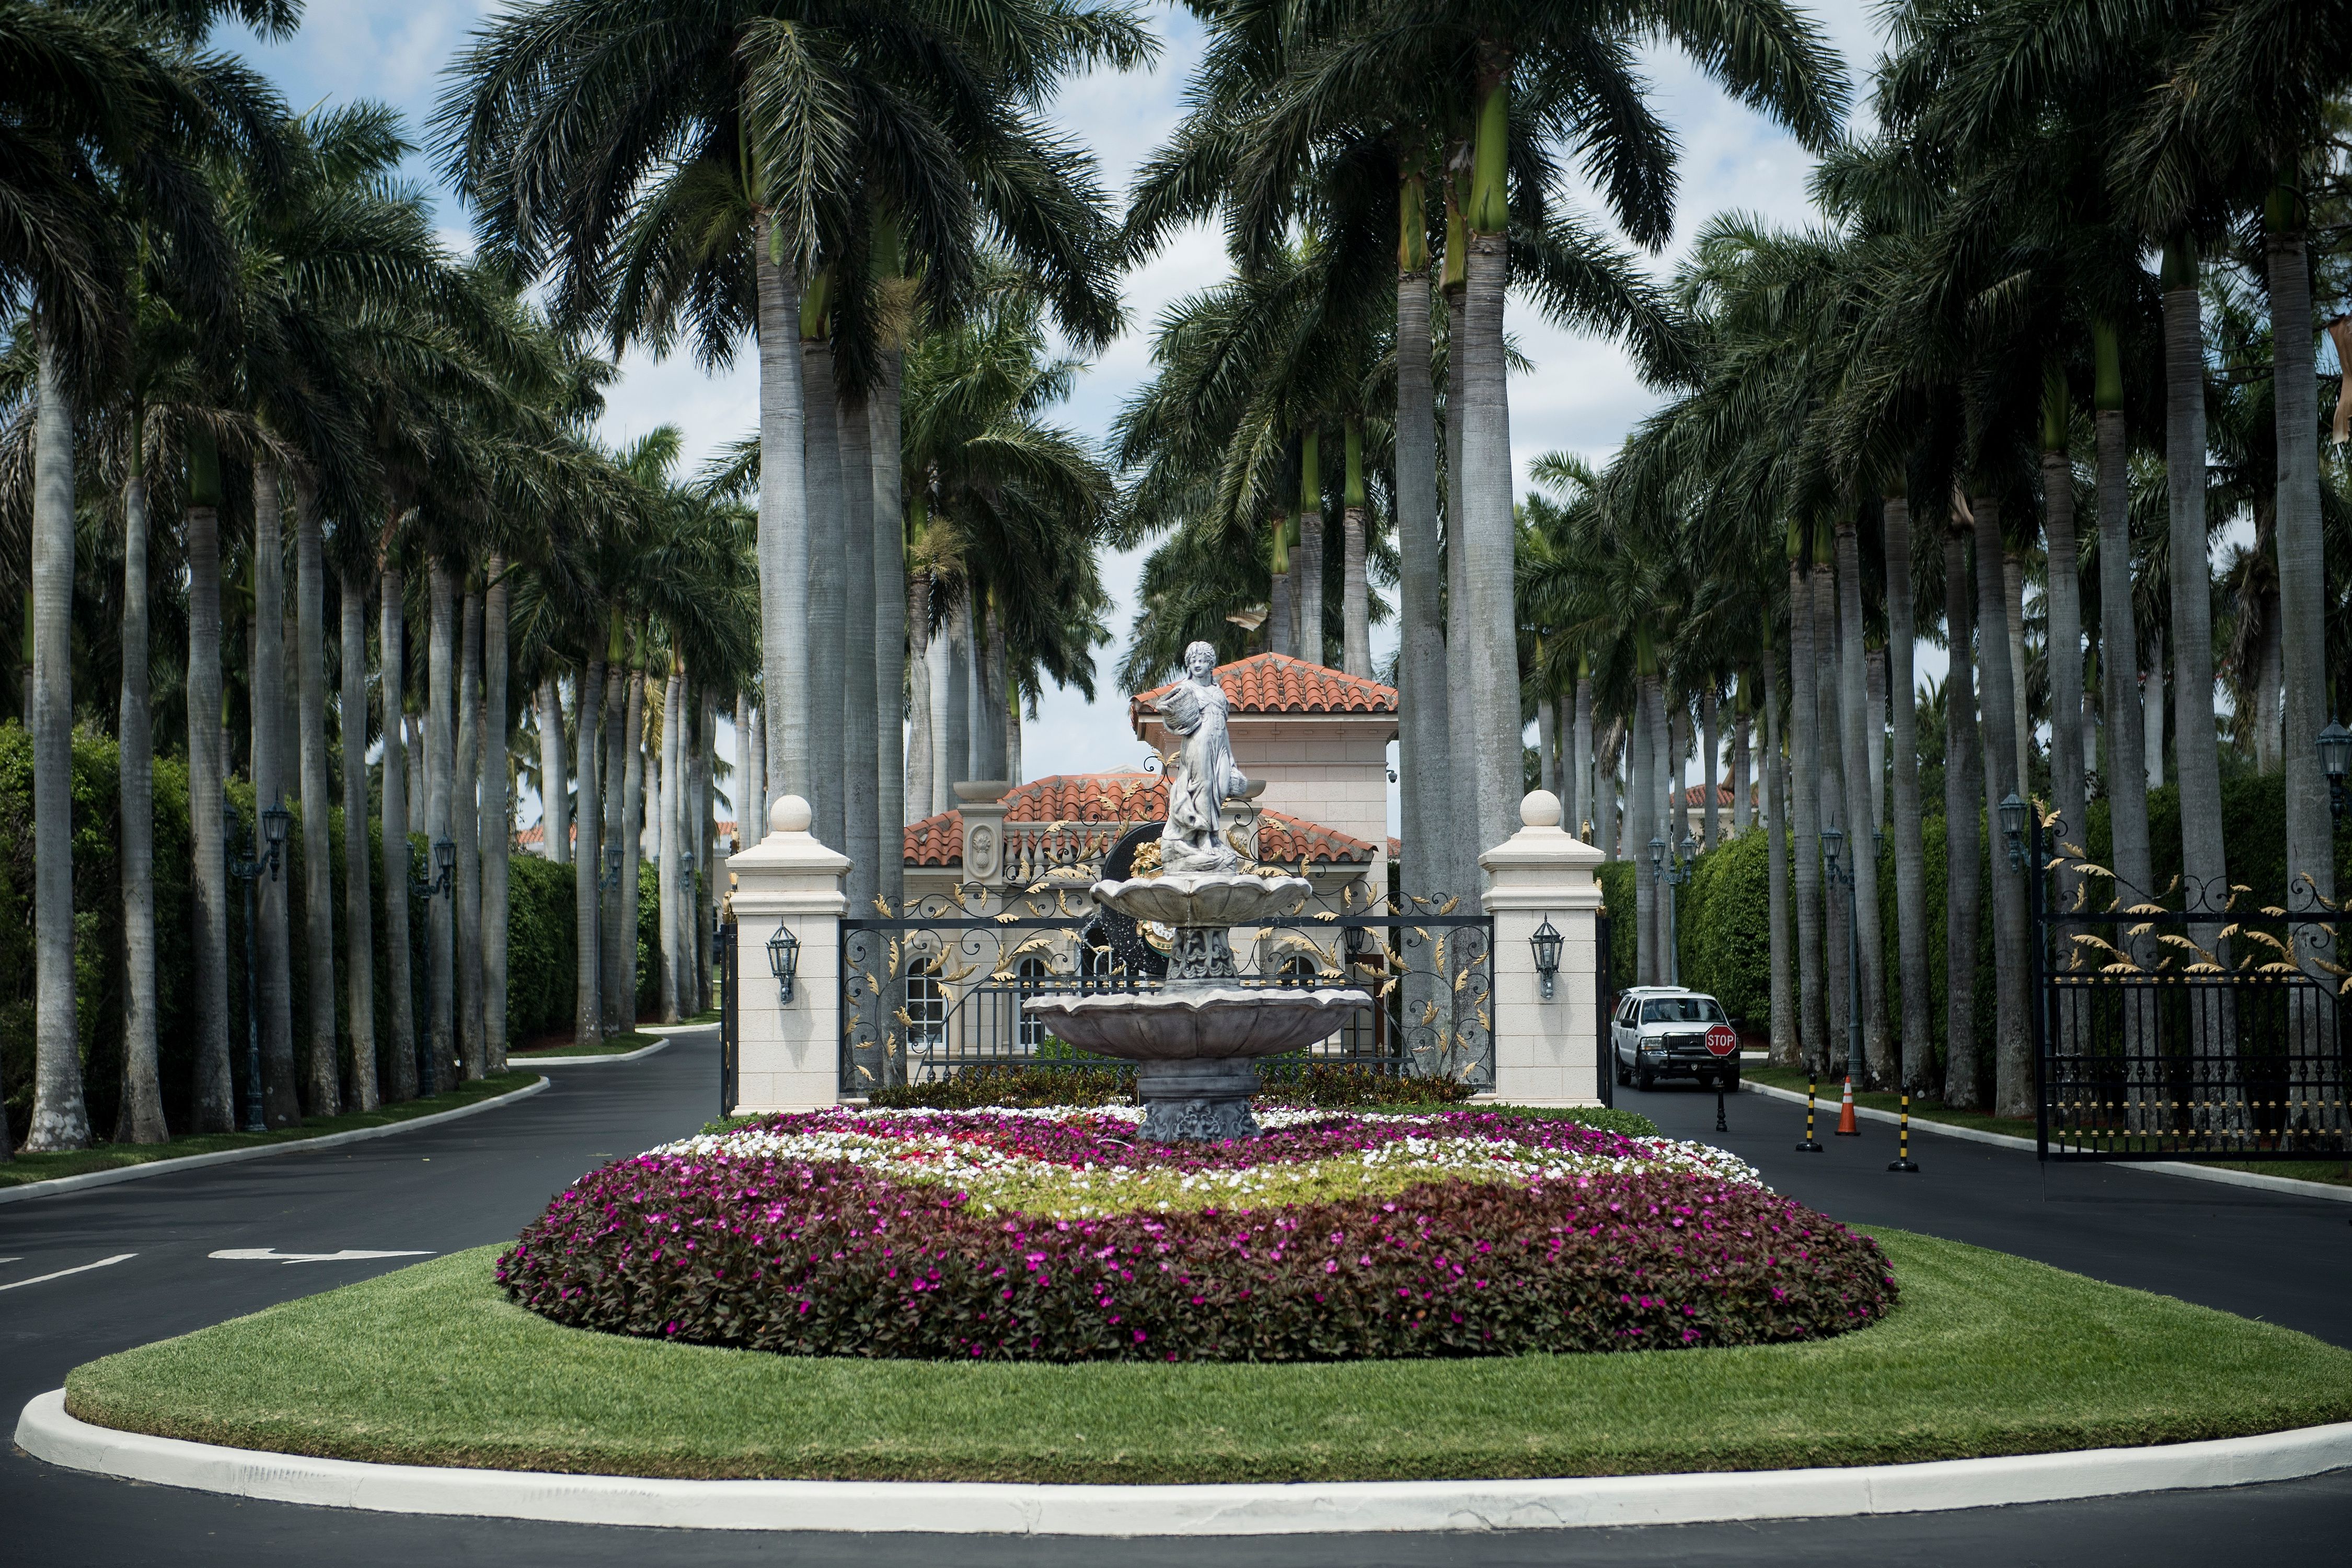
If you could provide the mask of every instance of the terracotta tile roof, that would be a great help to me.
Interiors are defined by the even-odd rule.
[[[1341,713],[1395,714],[1400,709],[1396,689],[1282,654],[1264,653],[1218,667],[1216,674],[1235,711],[1255,713]],[[1170,682],[1136,695],[1130,701],[1130,718],[1139,732],[1143,703],[1166,694],[1175,683]]]
[[[1055,823],[1132,824],[1161,820],[1166,814],[1166,783],[1160,774],[1131,771],[1108,773],[1054,775],[1018,785],[1005,796],[1007,824],[1045,826]],[[1269,860],[1297,862],[1303,853],[1314,860],[1352,862],[1371,860],[1374,847],[1358,838],[1280,813],[1265,811],[1261,822],[1260,855]],[[904,829],[905,863],[911,866],[950,866],[962,860],[962,812],[953,809],[920,820]]]

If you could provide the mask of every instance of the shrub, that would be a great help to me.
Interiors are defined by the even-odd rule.
[[[1108,1069],[996,1066],[974,1066],[940,1080],[878,1088],[868,1096],[868,1104],[877,1109],[975,1110],[994,1106],[1023,1108],[1087,1107],[1131,1103],[1130,1083],[1126,1076]]]
[[[1300,1065],[1294,1073],[1278,1078],[1267,1074],[1263,1097],[1270,1101],[1338,1110],[1378,1106],[1419,1107],[1455,1104],[1469,1100],[1476,1091],[1474,1086],[1448,1078],[1383,1073],[1361,1063],[1314,1062]]]
[[[1874,1242],[1759,1187],[1678,1174],[1603,1174],[1526,1187],[1493,1182],[1428,1182],[1393,1194],[1245,1212],[1213,1209],[1056,1221],[982,1210],[961,1194],[833,1163],[644,1156],[606,1166],[574,1184],[499,1260],[497,1277],[514,1300],[569,1326],[797,1354],[955,1360],[1284,1362],[1654,1349],[1801,1342],[1866,1325],[1892,1309],[1897,1290]]]

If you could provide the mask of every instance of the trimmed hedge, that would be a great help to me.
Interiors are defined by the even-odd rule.
[[[114,1130],[120,1110],[125,972],[120,859],[119,746],[110,736],[78,730],[73,747],[74,891],[78,1022],[90,1125],[100,1138]],[[30,739],[21,723],[0,723],[0,1096],[11,1137],[21,1140],[29,1117],[35,1051],[32,912],[33,850]],[[167,1123],[175,1133],[190,1127],[196,1038],[186,766],[183,759],[161,756],[154,761],[154,848],[159,1066]],[[574,973],[573,870],[519,853],[509,858],[508,1038],[514,1045],[567,1023],[572,1014]],[[298,806],[279,873],[289,889],[292,1008],[299,1056],[309,998],[303,833]],[[638,927],[639,1014],[657,1005],[658,893],[651,866],[640,877]],[[377,1031],[381,1049],[391,1017],[379,837],[369,864]],[[242,889],[232,882],[228,925],[229,1033],[234,1057],[246,1040]],[[345,899],[341,810],[331,812],[338,1028],[348,1056],[348,996],[341,980]],[[410,901],[413,988],[419,1026],[429,1015],[425,903]],[[256,819],[250,784],[232,778],[226,792],[249,830]],[[422,863],[426,840],[412,834],[413,857]],[[344,1091],[350,1095],[352,1066],[346,1058]]]
[[[1414,1184],[1395,1194],[1242,1212],[1208,1209],[1056,1221],[983,1210],[963,1197],[835,1163],[645,1156],[608,1165],[573,1184],[497,1263],[509,1298],[555,1321],[584,1329],[806,1355],[946,1360],[1295,1362],[1691,1348],[1815,1340],[1870,1324],[1893,1309],[1897,1289],[1876,1243],[1777,1194],[1713,1178],[1609,1173],[1532,1185],[1459,1181]]]

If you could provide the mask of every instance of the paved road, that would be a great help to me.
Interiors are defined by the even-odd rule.
[[[331,1561],[341,1567],[493,1564],[778,1563],[1090,1565],[1114,1552],[1123,1563],[1352,1568],[1525,1563],[1813,1563],[1828,1553],[1874,1564],[2026,1563],[2210,1564],[2259,1552],[2276,1563],[2344,1563],[2352,1475],[2240,1490],[1903,1518],[1483,1537],[1373,1536],[1261,1541],[1099,1542],[891,1536],[788,1537],[618,1530],[383,1515],[252,1502],[104,1480],[51,1468],[13,1450],[0,1459],[1,1562],[214,1565]],[[705,1033],[637,1064],[551,1070],[552,1089],[507,1110],[386,1140],[0,1207],[0,1286],[130,1252],[127,1261],[0,1293],[0,1411],[5,1418],[82,1361],[403,1266],[409,1258],[289,1264],[211,1259],[216,1249],[449,1251],[509,1237],[583,1168],[694,1129],[713,1109],[716,1036]],[[2348,1343],[2344,1310],[2350,1227],[2338,1209],[2124,1172],[2054,1175],[2045,1202],[2030,1157],[1935,1141],[1917,1149],[1927,1173],[1906,1186],[1882,1170],[1890,1150],[1877,1131],[1821,1156],[1795,1157],[1787,1108],[1743,1096],[1726,1139],[1784,1189],[1843,1218],[1893,1224],[2002,1247],[2102,1277],[2290,1323]],[[1667,1090],[1627,1098],[1676,1133],[1712,1136],[1713,1098]]]

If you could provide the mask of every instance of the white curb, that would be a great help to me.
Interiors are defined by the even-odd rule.
[[[533,1068],[551,1066],[598,1065],[634,1061],[667,1049],[672,1041],[663,1037],[651,1044],[625,1053],[599,1054],[569,1056],[558,1055],[516,1057],[509,1059],[520,1065]]]
[[[2111,1168],[2154,1173],[2341,1203],[2352,1203],[2352,1187],[2212,1167],[2181,1162],[2115,1162]],[[2032,1140],[1914,1117],[1910,1122],[1913,1132],[1927,1131],[1952,1138],[2031,1152],[2038,1148]],[[1795,1091],[1743,1079],[1741,1090],[1802,1105],[1807,1097]],[[1898,1113],[1856,1106],[1857,1118],[1895,1126],[1900,1121]],[[1816,1105],[1825,1121],[1833,1121],[1842,1105],[1837,1092],[1816,1097]]]
[[[127,1479],[282,1502],[401,1513],[498,1517],[556,1522],[732,1530],[1099,1536],[1290,1534],[1370,1531],[1475,1531],[1637,1525],[1930,1511],[2297,1479],[2352,1466],[2352,1422],[2228,1440],[1899,1465],[1557,1479],[1165,1486],[668,1479],[370,1464],[232,1448],[98,1428],[67,1415],[61,1389],[27,1403],[15,1441],[34,1457],[62,1467]]]
[[[675,1036],[706,1030],[714,1030],[721,1027],[720,1021],[715,1019],[699,1022],[692,1022],[671,1025],[642,1026],[634,1032],[656,1036]]]
[[[498,1109],[546,1090],[552,1081],[543,1077],[525,1087],[468,1105],[385,1124],[307,1138],[173,1158],[0,1188],[1,1205],[183,1172],[195,1168],[271,1157],[381,1138],[446,1122]]]

